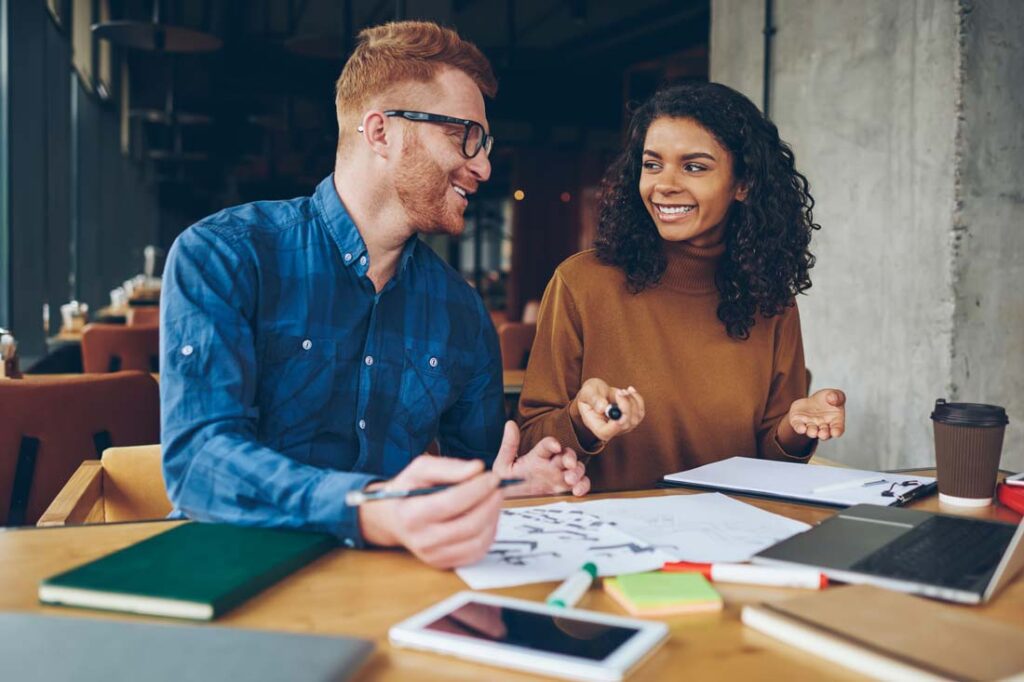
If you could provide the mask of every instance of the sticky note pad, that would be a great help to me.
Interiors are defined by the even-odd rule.
[[[655,616],[720,610],[724,606],[721,597],[704,576],[698,573],[679,573],[650,572],[626,575],[604,579],[604,590],[631,614],[639,616]]]

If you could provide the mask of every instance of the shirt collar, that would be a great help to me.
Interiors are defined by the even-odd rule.
[[[334,173],[325,178],[317,187],[314,195],[327,229],[340,249],[345,266],[359,265],[361,273],[365,273],[369,263],[362,257],[368,254],[365,243],[357,227],[341,201],[334,184]],[[405,242],[397,274],[402,274],[414,252],[419,239],[415,235]]]

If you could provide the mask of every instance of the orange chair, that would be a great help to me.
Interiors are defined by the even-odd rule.
[[[159,323],[159,306],[130,306],[127,311],[126,318],[126,324],[129,326],[157,326]]]
[[[157,326],[128,326],[96,323],[88,325],[84,328],[81,341],[83,369],[87,373],[103,373],[124,370],[140,370],[148,372],[158,372],[159,344],[159,331]]]
[[[109,447],[157,443],[159,439],[159,391],[157,382],[146,372],[123,372],[109,375],[82,375],[70,377],[36,377],[29,379],[0,381],[0,525],[34,524],[83,461],[96,458]]]
[[[536,333],[536,323],[519,323],[509,322],[502,325],[498,331],[500,348],[504,370],[517,370],[526,368],[529,356]]]

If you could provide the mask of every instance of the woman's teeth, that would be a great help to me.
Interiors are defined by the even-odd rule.
[[[696,209],[696,205],[686,205],[674,206],[660,205],[654,204],[659,212],[668,215],[673,215],[689,213]]]

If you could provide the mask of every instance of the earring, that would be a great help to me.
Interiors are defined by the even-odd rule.
[[[362,133],[364,132],[364,128],[363,125],[359,125],[356,129],[358,133]]]

